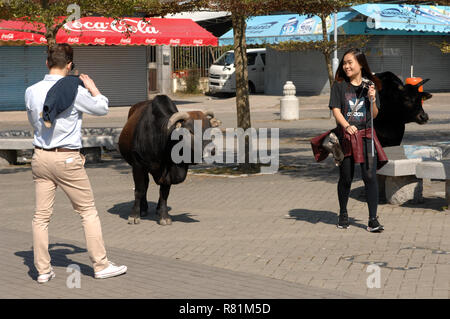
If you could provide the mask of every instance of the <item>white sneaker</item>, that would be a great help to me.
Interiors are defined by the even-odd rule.
[[[38,283],[45,283],[49,281],[50,280],[55,277],[55,274],[52,267],[50,271],[50,272],[46,274],[39,275],[37,279]]]
[[[109,262],[109,266],[103,270],[98,272],[95,272],[95,278],[98,279],[104,279],[120,275],[126,273],[127,269],[127,267],[123,265],[119,266],[115,265],[113,262]]]

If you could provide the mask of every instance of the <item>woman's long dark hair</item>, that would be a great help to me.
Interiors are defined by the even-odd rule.
[[[344,81],[349,82],[351,81],[343,69],[343,65],[344,57],[349,53],[353,54],[360,65],[362,73],[362,77],[367,78],[372,81],[375,85],[378,91],[382,89],[381,81],[377,77],[373,75],[368,64],[366,57],[362,51],[357,48],[351,48],[345,52],[341,60],[338,68],[335,75],[335,81],[340,82]]]

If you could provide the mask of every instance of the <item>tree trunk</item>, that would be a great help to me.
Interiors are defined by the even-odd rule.
[[[246,24],[245,17],[238,14],[232,14],[232,21],[234,33],[234,48],[235,62],[236,94],[237,120],[237,126],[245,130],[251,126],[250,116],[249,101],[248,76],[246,51],[247,47],[245,38]]]
[[[237,119],[237,127],[243,129],[244,131],[251,127],[248,80],[247,59],[246,50],[247,48],[245,35],[246,27],[246,17],[235,12],[232,13],[232,23],[234,34],[235,77],[236,81],[236,97]],[[249,163],[249,137],[245,136],[245,163],[239,163],[239,169],[244,172],[251,170],[254,166]]]
[[[332,62],[328,50],[325,50],[325,52],[323,52],[325,59],[328,75],[329,79],[330,89],[332,86],[334,81],[334,77],[332,67]],[[326,15],[321,14],[319,16],[322,22],[322,27],[323,39],[324,41],[328,41],[328,36],[326,22]]]
[[[55,37],[51,36],[46,36],[47,42],[47,47],[50,48],[51,48],[56,45],[56,41]]]
[[[48,27],[47,25],[47,31],[45,34],[45,35],[47,42],[47,47],[50,48],[56,45],[56,35],[59,29],[57,29],[53,27]]]

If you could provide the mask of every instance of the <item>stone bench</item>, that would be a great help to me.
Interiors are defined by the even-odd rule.
[[[95,162],[99,162],[101,158],[101,148],[104,147],[108,149],[115,149],[117,142],[115,137],[111,136],[86,136],[82,138],[82,146],[81,153],[86,156],[86,162],[90,163]],[[4,166],[17,163],[17,152],[20,150],[26,150],[33,149],[32,138],[0,138],[0,166]]]
[[[410,200],[414,203],[421,203],[423,200],[423,180],[416,177],[416,169],[417,165],[425,160],[442,160],[442,150],[438,147],[434,147],[410,145],[402,145],[404,146],[385,147],[384,150],[389,160],[387,164],[377,171],[377,175],[379,187],[380,201],[386,201],[391,204],[401,205]]]
[[[422,179],[430,179],[445,180],[445,194],[447,205],[447,209],[450,210],[450,159],[445,159],[441,161],[424,161],[417,164],[416,169],[416,177]]]

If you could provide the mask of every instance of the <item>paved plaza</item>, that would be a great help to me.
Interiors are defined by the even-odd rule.
[[[150,214],[137,225],[127,225],[127,218],[133,202],[133,183],[131,170],[117,152],[105,153],[101,163],[85,165],[93,188],[109,258],[114,262],[128,265],[128,274],[105,280],[95,280],[86,249],[80,218],[74,211],[64,193],[58,189],[50,228],[50,249],[57,278],[44,285],[35,282],[37,274],[33,264],[31,223],[34,206],[34,188],[29,163],[0,168],[0,275],[4,279],[0,289],[0,298],[411,298],[449,298],[450,264],[450,215],[442,207],[446,205],[444,181],[424,180],[424,202],[419,204],[408,203],[401,205],[379,204],[378,215],[386,230],[379,234],[367,233],[368,211],[363,192],[364,187],[357,167],[348,206],[351,227],[345,231],[336,228],[338,208],[337,190],[338,170],[329,159],[321,163],[315,163],[309,142],[310,138],[334,127],[334,120],[329,117],[328,96],[300,97],[300,121],[279,121],[279,96],[251,95],[252,126],[259,128],[280,128],[280,170],[277,174],[235,177],[197,175],[192,169],[184,183],[173,186],[168,201],[173,222],[171,226],[158,226],[155,212],[159,191],[152,181],[148,193]],[[450,141],[450,93],[437,93],[423,104],[431,119],[427,125],[408,124],[403,144],[428,145],[433,142]],[[235,97],[173,96],[180,110],[212,110],[223,123],[222,127],[236,127]],[[120,127],[124,125],[129,107],[112,108],[106,117],[84,116],[84,127]],[[30,130],[25,112],[0,112],[0,131]],[[69,288],[67,283],[73,273],[66,267],[77,264],[81,271],[81,288]],[[379,280],[371,280],[379,269]]]

